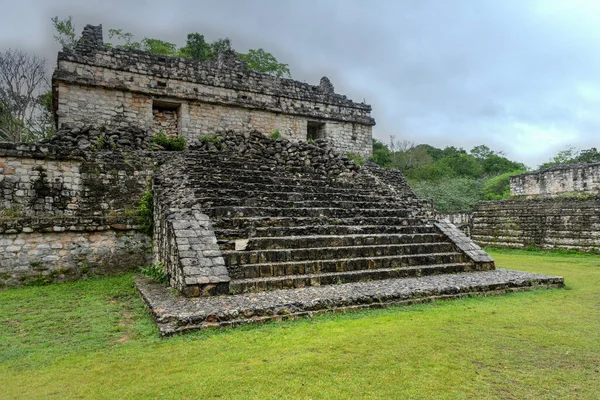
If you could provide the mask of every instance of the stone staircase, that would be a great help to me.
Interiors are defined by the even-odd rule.
[[[538,287],[561,287],[562,278],[495,269],[494,260],[449,222],[433,220],[431,204],[416,197],[400,172],[369,166],[359,167],[346,157],[335,154],[323,143],[310,144],[271,140],[258,133],[247,136],[232,134],[181,153],[164,164],[154,179],[154,256],[167,267],[171,285],[182,294],[174,297],[168,289],[142,278],[138,279],[138,287],[164,335],[208,327],[226,326],[315,315],[322,312],[341,311],[485,294],[495,294]]]
[[[232,154],[224,160],[221,154],[197,151],[189,153],[183,163],[196,203],[210,218],[230,277],[229,290],[231,294],[301,287],[481,270],[493,268],[493,264],[475,264],[443,233],[403,199],[393,195],[386,187],[364,177],[342,180],[328,177],[316,172],[271,167]]]

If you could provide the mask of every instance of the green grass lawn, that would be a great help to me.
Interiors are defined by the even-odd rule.
[[[142,398],[298,398],[355,399],[359,398],[462,399],[600,399],[600,256],[490,250],[499,267],[565,276],[567,288],[520,293],[499,297],[462,299],[432,304],[320,317],[313,319],[226,330],[200,332],[162,340],[134,290],[132,274],[73,283],[0,291],[0,399],[71,398],[137,399]]]

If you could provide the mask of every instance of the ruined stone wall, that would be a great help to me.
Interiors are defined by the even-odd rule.
[[[580,249],[588,251],[600,247],[600,200],[563,199],[538,199],[494,201],[484,201],[477,203],[473,215],[473,224],[472,237],[475,242],[487,246],[510,247],[526,247],[530,245],[547,249]]]
[[[178,133],[194,143],[200,135],[212,134],[221,130],[234,130],[241,132],[256,130],[268,134],[277,129],[285,137],[295,140],[306,140],[308,120],[326,124],[326,137],[339,152],[352,152],[366,157],[371,154],[371,129],[375,122],[370,116],[371,106],[361,103],[355,103],[344,96],[334,93],[332,84],[326,79],[319,87],[248,70],[244,62],[233,54],[225,53],[215,60],[204,62],[158,56],[144,52],[104,48],[101,37],[101,27],[85,27],[95,34],[77,46],[75,50],[58,53],[58,67],[53,76],[53,84],[58,106],[56,113],[59,127],[63,125],[110,124],[119,126],[132,125],[151,131],[153,127],[153,103],[169,103],[177,109]]]
[[[0,219],[0,287],[21,285],[31,283],[45,283],[79,279],[85,277],[126,272],[137,266],[149,264],[151,259],[151,245],[150,238],[137,230],[137,220],[130,218],[102,218],[66,217],[57,219],[23,218]]]
[[[56,82],[56,89],[58,93],[58,107],[57,116],[60,128],[64,126],[77,127],[92,125],[96,127],[115,128],[119,127],[124,128],[132,126],[148,131],[148,136],[152,127],[152,99],[148,96],[128,91],[107,89],[93,86]]]
[[[9,214],[13,216],[108,215],[135,209],[151,178],[153,160],[145,156],[132,153],[127,155],[116,152],[85,153],[52,146],[2,144],[0,151],[0,215]]]
[[[121,153],[112,151],[84,152],[67,148],[41,144],[35,145],[0,143],[0,286],[10,286],[35,282],[39,283],[72,280],[88,276],[124,272],[136,266],[149,264],[151,257],[150,238],[139,230],[139,218],[134,216],[141,196],[148,187],[154,162],[161,157],[157,152],[147,156],[142,152]]]
[[[600,163],[583,164],[567,165],[554,167],[537,172],[533,172],[515,176],[510,178],[510,188],[512,196],[541,197],[553,197],[566,194],[585,194],[596,195],[600,194]]]

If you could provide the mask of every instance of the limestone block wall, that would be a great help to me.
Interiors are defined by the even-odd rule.
[[[42,144],[29,145],[25,144],[0,143],[0,286],[13,286],[32,282],[41,283],[76,279],[88,276],[123,272],[140,265],[147,265],[151,259],[151,238],[140,231],[138,217],[134,217],[140,198],[148,187],[154,163],[161,158],[160,153],[146,154],[142,152],[123,153],[116,151],[82,152],[74,149]]]
[[[55,89],[58,93],[57,118],[59,129],[64,126],[81,127],[90,125],[113,128],[119,127],[126,128],[132,125],[150,132],[152,127],[152,99],[148,96],[128,91],[91,86],[56,82]]]
[[[547,249],[579,249],[590,251],[600,247],[600,200],[589,200],[567,199],[538,199],[494,201],[485,201],[477,203],[473,215],[473,222],[472,239],[481,245],[503,247],[526,247],[530,245]]]
[[[179,130],[178,126],[179,122],[179,118],[177,110],[169,110],[153,109],[153,134],[163,132],[170,137],[174,137],[179,135]]]
[[[537,172],[533,172],[515,176],[510,178],[510,188],[512,196],[539,197],[555,197],[566,193],[595,195],[600,194],[600,163],[567,165],[554,167]]]
[[[59,126],[93,124],[100,126],[112,125],[124,128],[128,125],[151,131],[153,126],[153,105],[168,103],[177,110],[177,132],[195,142],[200,135],[212,134],[220,130],[235,130],[239,132],[255,130],[268,134],[278,129],[285,137],[296,140],[306,140],[308,120],[326,124],[327,139],[331,141],[334,148],[342,153],[352,152],[366,157],[371,154],[371,130],[376,121],[370,116],[371,107],[363,103],[356,103],[334,92],[332,83],[326,78],[317,86],[252,71],[232,52],[221,54],[217,59],[204,62],[159,56],[139,51],[129,51],[105,47],[102,41],[101,27],[88,26],[84,31],[85,38],[74,50],[58,53],[58,66],[53,76],[54,93],[57,106],[56,114]]]
[[[141,265],[149,265],[151,258],[151,245],[150,238],[137,230],[137,220],[129,218],[79,218],[69,217],[58,219],[20,218],[0,221],[0,287],[14,286],[32,283],[45,283],[72,280],[99,275],[122,273]]]
[[[79,152],[74,153],[62,148],[40,145],[25,145],[3,144],[0,148],[0,215],[9,215],[15,217],[28,216],[89,215],[109,215],[137,208],[137,203],[148,186],[152,171],[153,160],[146,156],[126,155],[116,152],[86,153]]]
[[[200,206],[195,204],[193,186],[189,183],[183,156],[178,156],[166,162],[153,180],[153,199],[154,213],[153,252],[155,261],[161,262],[168,272],[171,286],[187,296],[207,296],[209,295],[228,294],[230,278],[209,217],[202,213]]]

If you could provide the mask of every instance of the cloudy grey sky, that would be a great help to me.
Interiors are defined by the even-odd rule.
[[[79,31],[87,23],[104,25],[105,35],[108,28],[122,28],[135,34],[137,38],[155,37],[182,45],[188,32],[201,32],[210,40],[228,36],[238,51],[262,47],[290,66],[294,78],[316,85],[323,74],[329,76],[337,91],[357,101],[365,100],[372,105],[376,122],[374,136],[387,143],[391,134],[398,139],[444,147],[452,145],[469,149],[480,143],[505,152],[509,157],[535,167],[569,144],[583,149],[600,145],[600,0],[323,0],[198,0],[194,1],[32,0],[0,0],[3,4],[0,28],[0,52],[11,46],[42,54],[53,62],[59,47],[52,39],[51,17],[72,15]]]

